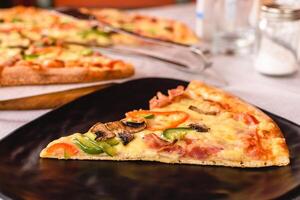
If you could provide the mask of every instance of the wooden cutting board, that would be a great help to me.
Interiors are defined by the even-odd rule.
[[[112,85],[114,84],[112,83],[108,84],[105,84],[86,87],[56,92],[46,94],[38,95],[27,97],[0,101],[0,110],[31,110],[46,109],[50,109],[58,107],[63,105],[80,97],[91,93],[95,91],[103,89]]]

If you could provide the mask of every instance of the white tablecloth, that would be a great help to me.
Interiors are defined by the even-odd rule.
[[[132,78],[151,77],[163,77],[180,79],[189,81],[194,79],[203,80],[214,85],[219,86],[228,91],[264,109],[300,124],[300,72],[291,76],[274,78],[261,75],[254,70],[251,56],[234,56],[236,57],[217,56],[213,58],[214,66],[203,74],[199,75],[184,73],[171,68],[168,64],[148,58],[127,57],[117,56],[133,63],[136,67],[136,75]],[[17,128],[42,115],[50,110],[40,110],[38,111],[0,111],[0,138],[5,136]],[[195,23],[195,8],[193,4],[180,5],[146,9],[141,10],[141,12],[159,16],[177,19],[182,21],[193,27]],[[6,88],[0,88],[0,99],[7,99],[15,97],[24,96],[31,94],[40,93],[41,90],[45,92],[52,91],[54,87],[59,90],[69,87],[78,87],[79,85],[73,85],[69,86],[35,86]],[[221,75],[228,83],[228,86],[223,85],[217,75]]]

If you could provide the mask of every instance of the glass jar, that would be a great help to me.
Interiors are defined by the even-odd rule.
[[[256,55],[254,64],[257,71],[264,74],[269,75],[286,75],[291,74],[297,71],[299,63],[298,62],[298,55],[300,43],[300,8],[293,6],[282,5],[276,4],[268,4],[261,7],[260,19],[258,25],[257,36]]]

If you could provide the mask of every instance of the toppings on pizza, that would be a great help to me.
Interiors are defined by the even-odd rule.
[[[8,9],[2,9],[0,13],[0,42],[3,39],[5,46],[18,46],[22,44],[27,45],[29,39],[15,33],[20,31],[31,39],[39,41],[42,36],[46,36],[65,41],[91,45],[104,46],[115,44],[137,45],[141,43],[140,41],[130,36],[112,32],[97,26],[95,24],[88,21],[76,19],[72,17],[55,12],[37,8],[29,7],[22,7],[21,6]],[[86,9],[82,9],[83,12],[88,12],[96,15],[101,22],[108,23],[112,23],[116,26],[120,26],[126,30],[135,32],[147,36],[187,44],[193,44],[198,42],[198,39],[192,31],[182,23],[176,21],[157,18],[135,14],[128,15],[127,13],[110,9],[96,9],[90,10]],[[4,41],[8,38],[11,38],[9,42]],[[1,35],[1,32],[10,33]]]
[[[129,64],[119,60],[115,60],[105,56],[98,52],[90,48],[79,45],[62,43],[60,40],[53,40],[50,38],[44,37],[41,41],[32,43],[31,46],[19,48],[7,48],[2,52],[0,52],[3,61],[0,64],[2,68],[0,76],[0,85],[14,85],[37,84],[65,83],[80,82],[87,82],[110,79],[127,77],[132,75],[134,72],[133,67]]]
[[[123,12],[113,9],[81,9],[81,12],[91,14],[95,16],[100,22],[108,24],[113,26],[119,28],[145,36],[149,37],[156,38],[167,41],[171,41],[184,44],[194,44],[198,42],[198,38],[186,25],[182,23],[177,21],[153,17],[140,14]]]
[[[195,159],[200,160],[204,160],[217,153],[222,150],[222,148],[214,147],[206,147],[196,146],[194,147],[188,151],[187,150],[186,156]]]
[[[78,150],[74,145],[66,143],[56,143],[47,148],[47,154],[53,155],[56,156],[63,156],[64,158],[68,158],[68,157],[76,155],[79,151]]]
[[[210,128],[205,125],[205,124],[196,123],[193,123],[189,124],[189,126],[190,128],[199,132],[209,132]]]
[[[154,111],[140,110],[138,111],[134,111],[126,113],[126,117],[130,119],[134,119],[134,120],[143,118],[148,117],[146,118],[147,128],[149,130],[155,131],[158,130],[164,130],[168,128],[172,128],[176,127],[187,120],[189,116],[188,114],[182,111],[176,111],[164,112]],[[150,115],[154,116],[150,118],[149,117]]]
[[[124,144],[128,144],[130,141],[134,139],[134,133],[139,132],[146,128],[146,124],[143,120],[143,122],[139,122],[129,121],[125,119],[124,120],[112,122],[104,123],[98,123],[93,126],[90,130],[90,132],[95,134],[95,136],[94,140],[99,141],[101,141],[113,138],[116,136],[118,136]]]
[[[79,135],[78,135],[74,138],[73,142],[83,151],[88,154],[99,154],[104,152],[102,148],[98,144],[88,137]]]
[[[134,139],[134,136],[131,134],[125,131],[124,132],[120,132],[118,135],[121,140],[124,146],[125,145],[126,145]]]
[[[129,64],[119,60],[114,60],[102,55],[86,46],[107,46],[115,44],[136,45],[145,44],[140,40],[128,35],[114,32],[97,25],[93,22],[86,20],[82,20],[53,11],[31,7],[24,7],[20,6],[8,9],[2,9],[0,12],[0,54],[1,58],[0,65],[0,86],[17,85],[67,83],[87,82],[130,77],[133,73],[133,67]],[[88,12],[96,15],[101,22],[112,24],[145,36],[186,44],[193,44],[199,41],[194,33],[183,24],[179,22],[135,14],[129,14],[120,11],[109,9],[81,9],[85,12]],[[16,55],[11,54],[16,49],[20,52]],[[176,96],[178,90],[174,90],[175,94],[169,96]]]
[[[125,160],[146,160],[173,163],[178,163],[231,166],[236,167],[249,167],[280,166],[289,164],[289,153],[284,139],[279,129],[272,120],[256,108],[222,91],[193,80],[184,91],[180,87],[170,91],[168,96],[164,95],[168,100],[168,104],[157,106],[153,109],[147,110],[137,110],[126,113],[126,117],[119,121],[95,124],[87,133],[81,134],[77,133],[54,141],[47,146],[41,153],[41,157],[68,159]],[[65,145],[52,146],[61,143]]]
[[[192,142],[188,141],[188,143],[184,138],[187,131],[192,131],[191,129],[185,128],[179,128],[170,130],[169,128],[166,133],[165,131],[163,136],[168,139],[166,141],[155,134],[147,134],[144,138],[144,140],[146,144],[149,148],[157,150],[159,152],[164,153],[177,154],[180,158],[184,159],[185,158],[191,158],[199,160],[203,160],[208,158],[209,157],[214,155],[223,150],[223,148],[222,147],[210,146],[196,146]],[[182,142],[177,142],[180,137],[182,140]],[[166,135],[170,133],[168,131],[172,131],[170,135]],[[176,136],[175,138],[173,137]]]
[[[104,140],[115,137],[116,135],[113,130],[107,128],[106,124],[100,123],[98,123],[94,125],[90,130],[90,132],[94,133],[97,136],[94,139],[99,141]]]
[[[191,128],[183,127],[178,127],[176,128],[170,128],[163,131],[163,137],[167,139],[167,140],[172,142],[177,141],[183,139],[188,132],[195,131]]]
[[[165,95],[160,92],[158,92],[156,96],[155,96],[149,101],[150,105],[150,109],[158,108],[163,107],[170,104],[178,97],[182,96],[184,93],[184,87],[182,86],[178,86],[178,87],[174,89],[168,90],[168,96]]]
[[[238,114],[234,114],[234,119],[238,120],[239,121],[243,122],[248,125],[256,125],[260,122],[252,115],[247,113],[236,113]]]
[[[95,139],[95,135],[91,132],[87,132],[86,134],[74,134],[71,140],[71,142],[75,144],[84,152],[88,154],[101,154],[103,153],[109,156],[115,156],[117,153],[115,148],[113,147],[118,144],[119,144],[119,141],[115,138],[108,139],[100,141],[98,141]]]
[[[141,131],[146,128],[146,124],[144,120],[138,119],[131,120],[125,119],[120,121],[122,122],[122,124],[127,127],[126,129],[130,132],[134,133],[137,132]]]
[[[149,133],[151,134],[148,134],[144,136],[144,140],[147,146],[154,149],[161,149],[163,147],[169,146],[171,143],[167,141],[160,138],[160,137],[153,133]]]
[[[211,115],[215,115],[220,111],[212,110],[207,110],[201,109],[195,106],[191,105],[190,104],[189,109],[196,112],[200,114]]]

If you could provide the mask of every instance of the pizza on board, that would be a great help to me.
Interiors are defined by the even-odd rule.
[[[134,69],[132,65],[122,61],[110,58],[90,48],[79,45],[60,43],[62,42],[44,36],[40,41],[36,42],[25,48],[24,47],[4,48],[4,50],[0,52],[1,61],[0,62],[0,86],[25,85],[47,84],[87,82],[123,78],[133,75]]]
[[[130,77],[134,72],[132,65],[119,60],[108,58],[89,48],[89,46],[105,46],[115,44],[122,44],[133,45],[140,44],[140,41],[128,35],[105,31],[91,22],[74,18],[70,16],[60,14],[54,11],[30,7],[24,7],[21,6],[12,8],[0,10],[0,86],[40,84],[67,83],[87,82]],[[132,19],[131,23],[135,24],[143,30],[146,25],[155,30],[156,34],[150,36],[163,39],[167,35],[168,40],[174,39],[174,41],[185,43],[191,38],[196,42],[189,29],[182,24],[174,21],[155,18],[156,23],[147,23],[151,17],[145,16],[142,24]],[[107,9],[101,10],[101,12],[106,13],[123,12]],[[170,29],[167,34],[165,34],[163,27]]]

